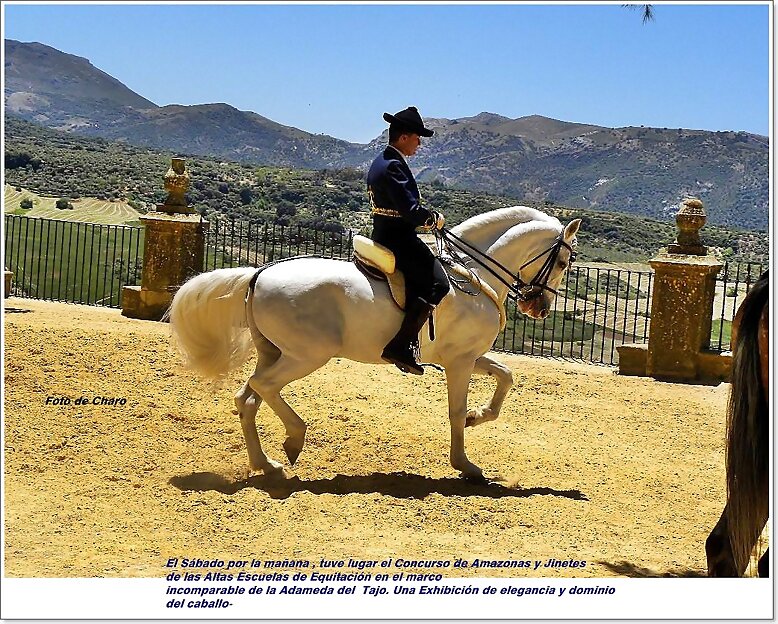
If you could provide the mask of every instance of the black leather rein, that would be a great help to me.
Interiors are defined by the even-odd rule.
[[[548,281],[562,246],[570,251],[569,267],[574,262],[576,254],[573,248],[564,241],[562,231],[551,246],[524,263],[514,275],[510,270],[494,259],[465,241],[446,228],[436,231],[435,235],[449,245],[457,248],[490,273],[508,288],[510,294],[519,301],[526,302],[538,298],[545,289],[556,295],[557,291],[548,286]],[[524,282],[520,276],[520,271],[544,255],[548,256],[539,270],[530,282]],[[514,279],[511,283],[495,270],[487,264],[487,261]]]

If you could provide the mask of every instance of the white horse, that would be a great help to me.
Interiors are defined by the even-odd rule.
[[[187,365],[205,378],[217,378],[243,364],[250,355],[252,339],[259,357],[256,369],[235,397],[251,468],[267,474],[282,471],[282,465],[264,454],[254,420],[263,399],[283,422],[287,436],[283,447],[292,466],[304,446],[307,425],[279,394],[288,383],[305,377],[335,357],[373,364],[388,364],[380,358],[383,347],[397,331],[403,315],[391,299],[387,283],[368,278],[350,261],[316,258],[299,258],[270,265],[260,272],[255,268],[219,269],[193,277],[177,291],[168,313],[173,333]],[[464,428],[495,420],[513,381],[510,369],[486,356],[501,328],[501,310],[509,290],[506,284],[478,266],[472,270],[497,293],[496,302],[482,293],[474,297],[453,288],[433,312],[437,338],[430,342],[426,331],[421,331],[421,361],[443,366],[447,383],[451,436],[450,463],[467,478],[483,479],[482,470],[466,457],[464,440]],[[497,270],[509,283],[517,278],[530,283],[550,256],[556,260],[544,269],[545,283],[535,290],[535,298],[517,304],[521,311],[534,319],[547,316],[570,260],[580,222],[578,218],[563,228],[557,219],[525,206],[495,210],[472,218],[451,229],[452,233],[500,263],[510,274]],[[468,382],[473,373],[494,376],[498,385],[488,405],[467,411]]]

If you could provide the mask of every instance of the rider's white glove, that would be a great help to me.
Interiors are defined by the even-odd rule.
[[[445,221],[445,219],[443,215],[439,212],[433,212],[433,215],[436,221],[435,222],[435,229],[440,230],[444,227]]]

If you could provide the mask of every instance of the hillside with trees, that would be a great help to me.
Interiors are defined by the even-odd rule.
[[[192,181],[188,196],[190,203],[207,218],[236,219],[257,223],[298,224],[336,231],[347,229],[369,233],[370,221],[363,169],[296,169],[253,165],[190,155],[186,157]],[[5,141],[6,183],[43,195],[71,200],[83,197],[124,201],[140,212],[151,210],[165,199],[163,177],[174,154],[96,138],[89,138],[53,130],[17,119],[7,118]],[[444,213],[449,224],[455,224],[471,216],[501,207],[520,204],[533,205],[565,221],[582,217],[579,259],[593,261],[644,262],[675,238],[675,224],[644,217],[574,208],[545,201],[529,202],[506,196],[478,193],[448,187],[440,178],[420,185],[424,201]],[[768,252],[767,234],[707,225],[702,234],[706,244],[718,248],[725,258],[765,260]]]

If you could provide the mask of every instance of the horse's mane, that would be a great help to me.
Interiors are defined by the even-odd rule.
[[[539,210],[524,206],[513,206],[492,211],[474,216],[468,219],[451,229],[453,233],[479,248],[483,250],[487,249],[512,227],[519,224],[529,223],[536,221],[545,224],[551,223],[561,228],[560,222],[554,217],[548,215]]]
[[[769,303],[769,277],[766,271],[754,285],[741,305],[741,317],[733,352],[730,397],[727,412],[727,434],[726,457],[729,524],[730,541],[736,565],[741,574],[746,569],[751,549],[768,517],[769,488],[769,411],[766,388],[762,388],[759,333],[763,310]]]

